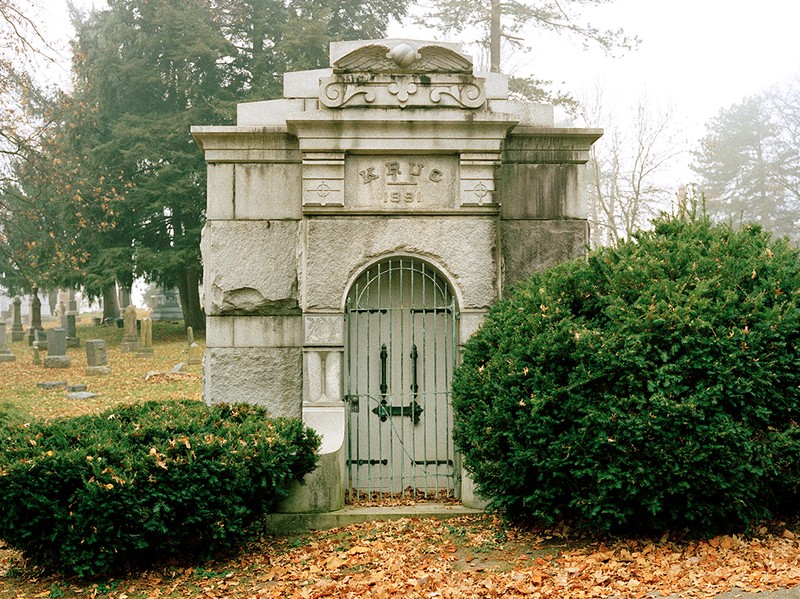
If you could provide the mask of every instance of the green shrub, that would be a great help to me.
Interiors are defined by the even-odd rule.
[[[263,409],[249,405],[217,405],[210,408],[197,401],[155,402],[114,408],[99,415],[3,428],[0,443],[0,497],[4,498],[0,515],[0,539],[24,552],[34,563],[81,576],[92,576],[130,566],[146,565],[171,556],[200,556],[231,547],[242,541],[250,525],[271,509],[285,493],[289,484],[315,468],[319,438],[296,419],[270,419]]]
[[[685,220],[664,216],[655,221],[655,228],[618,247],[592,252],[586,261],[573,262],[533,276],[492,309],[480,330],[468,343],[454,382],[455,440],[480,492],[510,516],[538,519],[550,523],[563,518],[602,531],[659,530],[689,527],[699,533],[744,527],[789,506],[796,509],[800,479],[800,265],[797,252],[784,240],[773,240],[757,227],[712,226],[705,218]]]

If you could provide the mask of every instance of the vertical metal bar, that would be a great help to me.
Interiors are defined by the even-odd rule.
[[[413,343],[410,356],[411,360],[411,383],[410,388],[414,401],[418,396],[419,387],[418,382],[418,369],[417,362],[419,355],[416,343]]]
[[[346,491],[346,497],[352,503],[352,491],[354,483],[353,476],[353,468],[352,463],[354,458],[353,451],[352,397],[353,389],[351,379],[352,357],[352,333],[351,308],[352,296],[348,296],[346,303],[345,311],[346,327],[346,342],[347,346],[346,359],[346,396],[348,404],[345,408],[347,421],[348,447],[348,487]]]
[[[386,267],[381,273],[381,285],[385,279],[387,291],[385,296],[382,294],[380,298],[380,307],[388,309],[388,327],[386,334],[389,340],[389,345],[394,355],[394,343],[393,326],[392,322],[394,318],[392,311],[393,304],[394,290],[392,286],[392,259],[382,263]],[[394,462],[392,452],[392,439],[390,435],[389,440],[388,454],[383,446],[383,437],[386,433],[384,428],[381,427],[380,437],[381,455],[381,460],[385,456],[388,460],[387,465],[381,467],[381,480],[380,493],[382,498],[386,481],[387,475],[391,476],[391,473],[394,468]],[[387,364],[387,375],[390,381],[394,371],[391,364]],[[387,401],[391,404],[391,396]]]
[[[387,393],[388,387],[386,380],[387,372],[387,361],[388,353],[387,349],[386,344],[382,344],[380,352],[381,372],[380,393],[384,401]]]

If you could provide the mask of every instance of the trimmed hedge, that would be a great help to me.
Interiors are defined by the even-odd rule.
[[[650,531],[688,527],[699,533],[739,529],[788,507],[796,511],[800,476],[800,258],[786,240],[774,240],[758,227],[713,226],[706,218],[684,220],[665,216],[656,220],[654,229],[616,247],[592,252],[586,261],[571,262],[533,276],[492,309],[478,333],[468,343],[454,382],[455,440],[480,492],[511,517],[536,519],[549,523],[562,519],[599,531]]]
[[[93,576],[132,566],[144,566],[172,556],[204,556],[236,545],[246,537],[248,526],[274,507],[292,481],[315,469],[320,438],[297,419],[270,419],[263,409],[248,404],[207,406],[194,400],[121,406],[97,415],[5,428],[0,431],[0,497],[4,498],[0,515],[0,538],[39,565],[80,576]]]

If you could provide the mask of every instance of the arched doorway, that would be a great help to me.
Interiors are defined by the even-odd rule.
[[[346,305],[345,398],[349,405],[348,453],[350,500],[400,495],[435,497],[452,496],[458,488],[456,458],[452,439],[451,386],[453,369],[456,362],[458,305],[448,283],[431,265],[415,258],[395,257],[374,264],[361,274],[351,288]]]

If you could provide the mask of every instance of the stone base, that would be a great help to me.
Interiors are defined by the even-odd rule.
[[[24,340],[25,336],[24,331],[13,331],[12,329],[11,334],[11,341],[14,342],[20,342]]]
[[[463,505],[468,508],[484,510],[488,507],[490,501],[478,494],[471,476],[466,471],[462,469],[461,488],[461,492],[460,497]]]
[[[0,353],[0,362],[11,362],[16,361],[16,356],[10,353]]]
[[[121,351],[124,353],[129,353],[137,351],[139,349],[139,345],[138,341],[131,342],[127,341],[123,341],[121,344]]]
[[[68,348],[76,348],[80,347],[80,339],[76,337],[67,337],[66,339],[66,343]]]
[[[68,356],[46,356],[44,359],[43,364],[45,368],[69,368],[71,365],[71,358]]]
[[[110,366],[106,365],[101,366],[88,366],[86,369],[86,375],[108,375],[111,373]]]
[[[296,482],[290,487],[288,496],[277,506],[276,511],[282,513],[319,513],[335,511],[343,508],[345,504],[345,487],[347,483],[345,423],[346,415],[344,406],[339,401],[338,405],[317,406],[312,404],[303,406],[303,422],[322,436],[322,445],[320,449],[320,459],[316,469],[305,476],[302,483]]]

